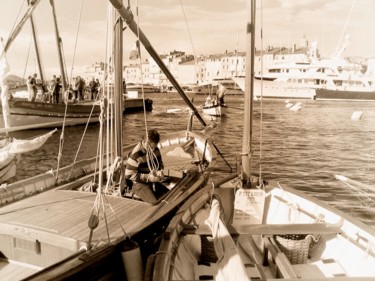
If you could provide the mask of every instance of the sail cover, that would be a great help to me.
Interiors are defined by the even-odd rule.
[[[242,281],[249,280],[244,265],[238,252],[235,244],[226,226],[220,218],[220,204],[217,199],[213,199],[212,201],[210,214],[208,218],[205,222],[210,228],[212,232],[213,241],[216,254],[218,258],[218,271],[215,277],[215,281],[224,281],[228,280],[237,281]]]

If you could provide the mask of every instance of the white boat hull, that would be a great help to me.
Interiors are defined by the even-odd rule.
[[[232,268],[232,280],[236,280],[236,273],[244,266],[249,279],[273,280],[276,278],[308,280],[375,280],[375,230],[334,208],[302,192],[272,183],[267,186],[264,193],[259,189],[232,189],[235,185],[239,186],[240,178],[234,178],[214,190],[212,195],[212,187],[200,191],[186,202],[179,210],[167,229],[158,253],[152,263],[152,280],[198,280],[203,276],[212,276],[213,281],[221,273],[220,260],[214,261],[204,254],[210,250],[203,247],[202,236],[210,236],[214,233],[207,224],[207,220],[211,215],[209,205],[216,196],[221,204],[221,217],[229,232],[235,239],[236,250],[243,264]],[[291,246],[284,247],[280,235],[287,237]],[[307,238],[300,240],[289,240],[297,235]],[[306,246],[293,246],[299,243]],[[219,257],[215,243],[215,252]]]
[[[290,83],[277,81],[261,80],[254,80],[254,99],[264,98],[283,99],[291,99],[289,98],[297,99],[314,99],[316,93],[314,85],[305,85],[294,83]],[[233,79],[244,92],[245,90],[245,81],[244,77],[234,77]]]
[[[207,115],[214,116],[222,116],[227,114],[227,106],[216,105],[213,105],[209,106],[203,106],[202,108],[202,112]]]

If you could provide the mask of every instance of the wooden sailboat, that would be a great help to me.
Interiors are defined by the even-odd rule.
[[[199,191],[186,201],[171,221],[164,234],[157,254],[149,256],[146,275],[149,280],[157,281],[176,280],[292,280],[375,280],[375,230],[356,219],[304,193],[276,182],[267,182],[250,174],[251,160],[251,130],[252,94],[255,18],[255,1],[252,1],[247,29],[248,42],[245,102],[244,129],[241,173],[216,180],[212,184]]]
[[[108,132],[117,132],[106,144],[114,148],[108,153],[103,153],[105,145],[102,141],[98,147],[101,154],[92,159],[88,159],[53,172],[40,175],[8,185],[6,189],[2,189],[0,198],[5,205],[0,210],[0,280],[104,280],[141,280],[143,273],[142,267],[148,253],[153,250],[156,237],[160,235],[178,207],[197,190],[206,185],[216,154],[210,139],[202,133],[193,133],[189,125],[187,130],[161,136],[159,145],[164,165],[164,172],[170,179],[169,192],[153,204],[144,202],[132,194],[132,189],[126,189],[123,174],[124,160],[135,145],[122,147],[122,45],[123,19],[132,18],[131,12],[127,10],[116,0],[110,1],[119,12],[114,20],[115,24],[114,46],[116,46],[114,62],[115,77],[114,118],[110,118],[116,125],[114,129],[109,128]],[[100,140],[107,140],[103,136],[106,119],[104,109],[101,114]],[[139,32],[136,22],[132,19],[126,23]],[[160,60],[154,51],[150,53],[156,60]],[[104,100],[100,107],[105,109],[108,104]],[[142,32],[141,41],[148,41]],[[192,111],[197,113],[198,119],[202,119],[193,106]],[[11,193],[16,196],[7,196],[8,201],[4,202],[4,198]],[[167,71],[165,76],[173,76]],[[25,196],[32,192],[35,196]],[[154,50],[150,44],[146,47]],[[20,200],[16,197],[26,197]]]
[[[5,121],[0,122],[0,133],[5,133],[19,130],[41,128],[49,128],[60,127],[65,124],[70,125],[85,124],[88,122],[99,122],[100,106],[92,103],[80,104],[73,104],[68,106],[64,103],[50,103],[39,101],[18,100],[8,101],[9,105],[10,118],[13,126],[9,129],[4,125]],[[39,47],[37,43],[37,38],[34,25],[33,17],[33,13],[41,1],[28,1],[28,8],[24,15],[12,31],[4,45],[1,55],[2,57],[6,55],[16,37],[21,31],[26,23],[30,21],[40,77],[41,77],[41,87],[42,93],[47,92],[41,63]],[[56,38],[58,49],[62,91],[63,94],[67,89],[67,85],[66,72],[63,65],[61,40],[57,26],[56,14],[55,12],[54,1],[50,1],[54,22]]]
[[[91,123],[99,123],[100,107],[99,102],[91,101],[86,101],[75,103],[67,101],[56,103],[51,103],[40,100],[31,101],[23,99],[15,100],[8,101],[9,105],[10,116],[12,124],[12,128],[6,128],[5,121],[0,119],[0,134],[15,131],[39,128],[54,128],[63,126],[70,126]],[[10,35],[0,56],[3,56],[7,53],[14,40],[29,19],[32,29],[32,33],[41,81],[41,89],[42,93],[48,93],[41,64],[40,53],[34,26],[33,13],[40,1],[29,1],[29,6],[23,17]],[[63,98],[68,89],[68,84],[65,67],[63,61],[62,44],[62,40],[59,34],[55,8],[53,0],[50,0],[50,4],[54,22],[56,40],[58,52],[61,81],[61,95]],[[148,111],[152,111],[152,105],[153,101],[151,99],[131,98],[124,101],[124,113],[136,112],[143,111],[144,107]]]

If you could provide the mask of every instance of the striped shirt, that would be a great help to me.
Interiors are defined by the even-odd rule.
[[[146,150],[143,146],[143,142],[141,140],[135,147],[128,158],[125,171],[125,175],[126,179],[129,179],[136,182],[141,182],[146,183],[150,172],[147,162],[147,155]],[[156,158],[152,161],[158,163],[159,170],[163,169],[164,167],[162,160],[160,151],[157,146],[153,152]]]

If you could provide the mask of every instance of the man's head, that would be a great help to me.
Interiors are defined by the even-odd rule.
[[[147,136],[148,138],[147,140],[150,146],[154,149],[156,148],[160,140],[160,136],[157,130],[153,129],[149,130],[148,130]]]

